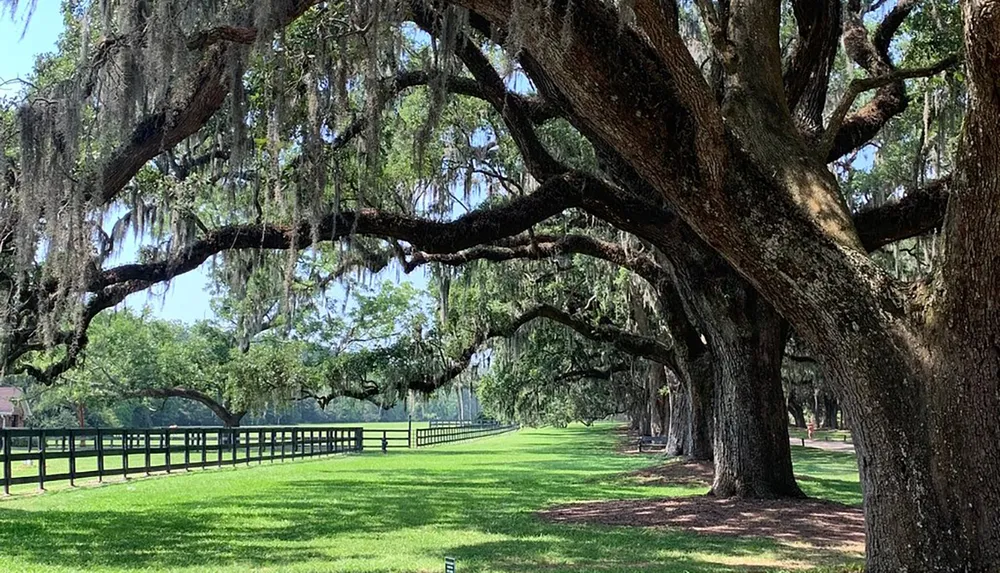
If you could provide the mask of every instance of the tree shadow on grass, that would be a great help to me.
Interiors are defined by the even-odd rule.
[[[99,568],[169,570],[198,566],[207,569],[248,570],[265,566],[279,571],[306,563],[309,571],[353,571],[351,563],[365,563],[365,571],[428,569],[412,563],[441,563],[445,556],[457,557],[463,572],[594,571],[724,572],[774,568],[775,564],[827,559],[807,549],[795,549],[768,540],[708,536],[667,529],[553,524],[537,519],[535,512],[558,502],[647,497],[662,490],[617,481],[622,471],[636,468],[635,462],[608,455],[611,433],[591,430],[566,434],[560,429],[556,445],[548,433],[526,436],[519,442],[498,441],[495,448],[425,450],[405,457],[389,455],[383,460],[365,456],[227,473],[197,474],[142,483],[132,495],[143,499],[132,508],[120,485],[84,493],[120,503],[106,503],[98,509],[65,507],[80,495],[54,498],[30,511],[0,504],[0,561],[83,570]],[[372,565],[373,560],[393,551],[404,555],[407,565]],[[158,499],[174,483],[177,489],[202,484],[197,493]],[[519,457],[507,460],[502,455],[517,451]]]

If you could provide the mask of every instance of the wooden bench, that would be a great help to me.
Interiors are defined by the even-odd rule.
[[[641,436],[639,440],[638,449],[641,454],[644,450],[644,446],[646,450],[649,450],[658,448],[661,450],[665,450],[667,445],[667,437],[663,436]]]

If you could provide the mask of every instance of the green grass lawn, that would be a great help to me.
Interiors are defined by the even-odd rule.
[[[444,556],[456,557],[459,573],[540,571],[569,572],[706,572],[774,570],[774,563],[811,561],[810,551],[769,541],[702,536],[664,529],[557,525],[538,520],[533,512],[559,502],[703,494],[704,488],[645,486],[622,474],[659,461],[659,456],[628,456],[613,454],[616,435],[608,425],[594,428],[538,429],[421,450],[344,456],[247,468],[212,470],[0,501],[0,572],[28,571],[337,572],[442,572]],[[855,504],[861,500],[852,456],[793,447],[802,486],[809,494]],[[830,567],[829,557],[814,559]]]

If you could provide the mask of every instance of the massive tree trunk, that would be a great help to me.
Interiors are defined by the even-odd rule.
[[[722,259],[684,225],[677,225],[678,237],[671,238],[675,245],[668,256],[672,264],[674,279],[689,314],[697,318],[700,330],[706,334],[712,365],[698,364],[714,376],[712,385],[714,430],[713,447],[715,474],[712,493],[725,497],[804,497],[794,479],[788,435],[786,406],[781,379],[781,365],[789,327],[771,304],[766,301]],[[703,398],[698,393],[705,389],[693,384],[692,403]]]
[[[820,424],[821,428],[834,430],[839,429],[838,417],[839,409],[838,401],[834,397],[824,392],[822,396],[822,416]]]
[[[704,346],[698,354],[691,359],[688,366],[689,376],[687,389],[688,393],[689,420],[689,440],[685,455],[691,460],[704,461],[710,461],[714,459],[713,445],[714,437],[714,402],[715,366],[713,354]]]
[[[650,371],[648,377],[647,387],[648,393],[648,404],[650,423],[650,435],[657,436],[665,435],[667,430],[669,413],[662,391],[666,383],[666,376],[663,364],[653,363],[649,364]]]
[[[1000,472],[1000,357],[999,212],[995,207],[1000,191],[996,157],[1000,156],[1000,91],[992,74],[1000,67],[1000,1],[965,0],[966,41],[974,86],[965,144],[982,152],[970,163],[958,209],[950,209],[947,257],[956,264],[944,266],[945,296],[936,296],[920,320],[910,319],[904,293],[869,257],[825,162],[837,153],[810,149],[793,121],[782,80],[779,1],[773,0],[726,2],[724,18],[711,20],[710,33],[726,72],[724,103],[720,106],[676,32],[676,16],[647,0],[635,2],[636,26],[645,35],[624,31],[617,14],[601,3],[580,0],[568,11],[529,1],[533,33],[524,35],[522,50],[534,57],[585,127],[617,150],[642,178],[663,194],[700,236],[712,245],[780,311],[826,366],[854,429],[865,498],[869,571],[991,571],[1000,568],[1000,485],[990,478]],[[885,123],[868,112],[843,132],[829,126],[834,145],[849,151]],[[461,2],[495,22],[510,21],[510,5],[487,0]],[[979,105],[991,111],[976,115]]]
[[[689,392],[687,385],[681,377],[673,375],[668,375],[669,422],[667,432],[666,454],[672,456],[679,456],[686,455],[690,450],[691,445],[690,440],[691,433],[690,418]]]
[[[796,394],[794,389],[790,389],[787,395],[787,406],[788,412],[792,417],[794,426],[800,428],[805,428],[807,424],[803,407]]]
[[[794,478],[791,460],[785,403],[780,374],[781,363],[787,327],[771,306],[750,289],[745,294],[745,312],[735,320],[717,319],[718,330],[712,333],[712,345],[719,357],[718,375],[715,386],[715,475],[711,493],[719,496],[763,498],[778,497],[804,497]]]

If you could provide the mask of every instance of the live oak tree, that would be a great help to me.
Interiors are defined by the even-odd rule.
[[[935,53],[899,68],[897,33],[907,20],[954,6],[945,2],[792,1],[787,14],[778,0],[656,2],[458,0],[430,5],[417,2],[335,5],[304,0],[275,0],[248,7],[233,1],[193,7],[165,1],[81,6],[80,72],[33,95],[20,115],[3,197],[4,272],[6,353],[12,360],[44,345],[64,345],[66,358],[42,375],[65,372],[85,344],[88,321],[126,296],[196,267],[213,255],[244,249],[279,249],[293,253],[321,242],[368,235],[430,253],[450,253],[517,235],[556,213],[576,208],[647,241],[666,257],[676,289],[709,344],[723,350],[714,357],[732,393],[717,408],[738,419],[753,400],[780,392],[780,350],[789,326],[821,363],[853,426],[865,497],[870,571],[989,571],[1000,565],[1000,488],[990,480],[1000,462],[1000,387],[998,221],[1000,106],[1000,7],[996,0],[962,1],[965,95],[960,143],[948,181],[926,181],[927,169],[918,169],[905,199],[854,215],[829,164],[860,150],[909,106],[905,79],[933,76],[956,66],[956,54]],[[465,136],[418,140],[462,142],[480,170],[503,164],[485,176],[468,169],[433,169],[425,177],[387,178],[382,150],[395,145],[384,125],[406,119],[381,112],[394,95],[416,85],[428,85],[425,132]],[[90,216],[128,202],[133,224],[152,221],[165,241],[144,262],[105,268]],[[868,254],[871,249],[942,226],[934,267],[926,277],[904,284]],[[727,488],[789,490],[790,465],[765,463],[752,447],[718,451],[739,476],[766,468],[771,475]],[[457,182],[512,186],[512,200],[448,221]],[[549,136],[559,129],[576,131],[593,151],[599,171],[572,161]],[[499,51],[538,92],[512,91],[487,56]],[[193,195],[232,207],[207,223],[184,202]],[[484,115],[454,115],[449,92],[485,101]],[[445,166],[443,147],[424,144],[413,154]],[[847,58],[863,73],[846,79],[838,62]],[[413,43],[416,27],[435,40]],[[337,155],[353,140],[357,153]]]

